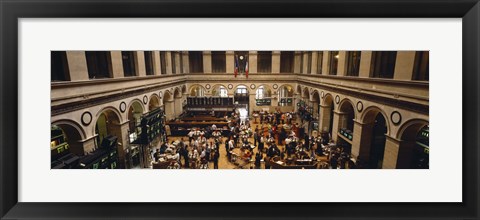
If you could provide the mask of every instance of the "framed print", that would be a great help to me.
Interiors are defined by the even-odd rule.
[[[475,0],[459,1],[309,1],[278,0],[253,2],[223,1],[108,1],[96,2],[84,0],[48,1],[21,1],[2,1],[0,132],[1,148],[1,219],[92,219],[115,218],[135,219],[230,218],[253,219],[349,219],[365,218],[398,219],[478,219],[478,101],[479,3]]]

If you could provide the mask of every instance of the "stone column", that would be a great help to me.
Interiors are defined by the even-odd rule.
[[[354,126],[353,141],[351,153],[354,158],[357,158],[359,155],[363,161],[366,162],[370,159],[369,158],[371,147],[372,134],[374,125],[374,123],[363,123],[356,120],[354,120]]]
[[[366,78],[370,77],[372,69],[371,71],[371,67],[372,59],[373,52],[371,51],[362,51],[361,53],[361,57],[359,71],[359,77]]]
[[[323,75],[329,75],[330,65],[329,61],[330,55],[330,51],[324,51],[323,53],[322,74]]]
[[[345,51],[339,51],[338,65],[337,72],[337,76],[346,76],[347,66],[347,52]]]
[[[184,73],[190,73],[189,66],[189,58],[188,51],[183,51],[181,52],[183,63],[183,69]]]
[[[77,81],[88,80],[89,78],[87,65],[85,52],[83,51],[66,51],[66,54],[69,71],[71,81]]]
[[[306,53],[303,53],[303,69],[302,74],[307,74],[308,72],[308,52],[304,52]]]
[[[153,63],[154,75],[161,75],[161,67],[160,52],[158,51],[153,51],[152,53],[153,59]]]
[[[212,62],[211,51],[204,51],[203,54],[203,72],[206,73],[212,73]]]
[[[172,53],[170,51],[166,51],[165,53],[166,59],[166,74],[172,74]]]
[[[261,108],[262,106],[257,107],[256,104],[256,94],[254,92],[250,92],[249,95],[249,116],[251,116],[252,115],[254,110],[257,109]]]
[[[129,128],[128,124],[128,120],[122,124],[114,124],[110,126],[111,131],[110,129],[109,134],[117,136],[118,140],[118,145],[117,150],[119,162],[119,168],[125,168],[126,166],[125,149],[129,146],[128,137],[128,132]]]
[[[311,70],[310,74],[315,74],[317,73],[318,61],[318,51],[316,51],[312,52],[312,54]]]
[[[234,51],[226,51],[226,73],[233,74],[234,72],[235,67],[234,64],[234,59],[235,59],[234,55]]]
[[[111,51],[110,53],[112,68],[112,72],[113,78],[120,78],[124,77],[123,63],[122,56],[122,52],[120,51]]]
[[[298,110],[297,102],[298,103],[299,103],[301,99],[301,97],[299,93],[294,93],[294,98],[293,102],[294,108],[294,112],[297,112]]]
[[[272,68],[271,66],[272,73],[280,73],[280,53],[282,52],[278,51],[272,51]]]
[[[396,164],[395,168],[398,169],[409,169],[411,165],[413,153],[413,150],[416,144],[417,143],[413,140],[409,141],[399,140],[392,137],[387,136],[386,148],[387,150],[387,142],[392,142],[388,144],[390,145],[394,145],[398,142],[398,154],[396,160]],[[395,159],[394,154],[390,154],[392,155],[388,155],[391,159]],[[384,158],[384,165],[381,167],[385,167],[385,159]],[[385,152],[385,156],[387,156],[387,152],[386,150]],[[392,149],[396,149],[393,147],[389,148]],[[391,166],[390,164],[387,166]],[[391,139],[390,141],[388,140]]]
[[[84,151],[82,152],[77,151],[73,152],[71,152],[77,155],[84,155],[88,153],[93,152],[95,149],[95,140],[97,136],[98,135],[94,135],[94,136],[88,138],[84,140],[79,141],[79,143],[82,147],[80,148]],[[71,146],[71,150],[74,150],[73,146],[72,148]]]
[[[397,160],[399,156],[400,142],[400,141],[393,137],[386,135],[385,134],[386,138],[385,147],[382,169],[393,169],[397,168]]]
[[[256,73],[258,72],[257,67],[257,58],[258,52],[256,51],[249,51],[249,58],[248,62],[249,68],[249,74],[252,73]]]
[[[174,100],[164,100],[164,109],[165,107],[166,120],[169,120],[174,118],[175,116],[174,104]]]
[[[298,51],[295,51],[294,54],[295,54],[294,61],[294,73],[300,73],[301,59],[302,53]]]
[[[416,52],[414,51],[398,51],[397,54],[394,73],[394,79],[397,80],[412,80],[413,72],[414,65]]]
[[[331,113],[331,107],[326,105],[320,105],[320,116],[321,116],[319,120],[320,120],[319,127],[320,131],[325,131],[329,132],[330,121]]]
[[[172,65],[175,65],[175,74],[179,74],[183,73],[181,71],[181,67],[182,63],[180,61],[180,56],[181,56],[180,52],[177,52],[173,53],[175,57],[175,64]]]
[[[332,138],[336,143],[337,139],[337,134],[342,125],[341,123],[344,118],[346,113],[335,111],[334,110],[333,124],[331,134],[332,134]]]
[[[174,115],[175,119],[177,117],[183,112],[182,107],[182,97],[174,97]]]
[[[134,54],[135,54],[134,59],[135,57],[135,66],[137,74],[137,76],[146,76],[146,72],[145,61],[144,51],[135,51]]]

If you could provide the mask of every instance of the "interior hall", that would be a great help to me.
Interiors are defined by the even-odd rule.
[[[156,51],[51,51],[51,169],[429,169],[429,51]]]

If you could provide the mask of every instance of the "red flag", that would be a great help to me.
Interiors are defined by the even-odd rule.
[[[234,77],[236,78],[237,77],[238,69],[238,63],[237,56],[235,56],[234,65]]]
[[[248,67],[248,62],[247,60],[245,69],[246,77],[247,79],[248,77],[248,70],[249,72]]]

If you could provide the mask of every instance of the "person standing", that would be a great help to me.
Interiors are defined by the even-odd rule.
[[[216,150],[213,157],[214,167],[214,169],[218,169],[218,160],[220,156],[219,151],[220,150]]]
[[[262,157],[262,153],[258,152],[257,151],[255,158],[255,169],[260,169],[261,161]]]

